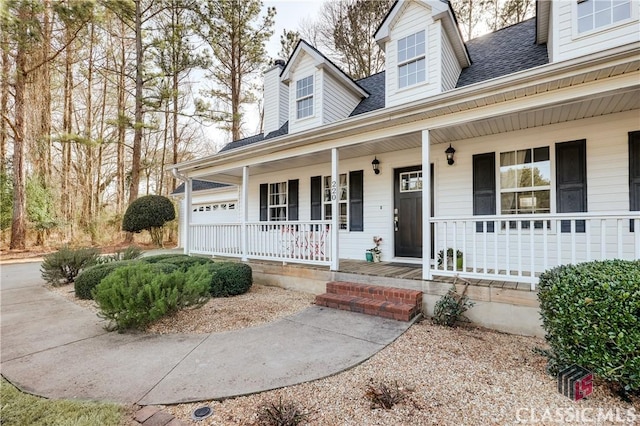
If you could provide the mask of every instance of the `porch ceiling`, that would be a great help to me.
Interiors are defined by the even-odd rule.
[[[570,103],[566,103],[499,116],[431,130],[430,137],[432,144],[444,144],[459,140],[515,131],[615,113],[640,109],[640,85],[629,89],[605,93],[600,96],[576,100]],[[383,138],[340,148],[339,155],[341,160],[359,157],[372,157],[383,153],[421,147],[421,135],[419,131],[411,133],[395,135],[389,138]],[[281,171],[285,169],[306,167],[320,163],[331,163],[331,152],[327,148],[316,152],[290,157],[284,156],[280,159],[251,166],[250,175]],[[241,183],[242,173],[241,167],[213,175],[199,175],[198,179],[237,184]]]

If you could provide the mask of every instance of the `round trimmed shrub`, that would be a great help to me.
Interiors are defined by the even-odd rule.
[[[640,261],[609,260],[557,267],[540,275],[539,296],[543,326],[547,333],[546,338],[551,348],[556,370],[575,364],[587,369],[608,382],[619,385],[626,391],[637,392],[640,388]]]
[[[210,293],[212,297],[227,297],[246,293],[251,288],[252,282],[252,271],[249,265],[241,263],[227,262],[214,262],[206,265],[211,276],[210,279]]]
[[[81,272],[74,282],[75,295],[79,298],[88,300],[93,299],[93,291],[102,280],[119,268],[143,262],[139,260],[125,260],[123,261],[117,261],[93,266]],[[152,266],[156,272],[169,273],[177,269],[177,266],[165,263],[157,263]]]
[[[166,197],[158,195],[147,195],[134,200],[127,209],[123,218],[122,230],[137,233],[147,229],[151,235],[153,243],[159,246],[163,246],[162,237],[162,230],[165,223],[175,219],[175,210],[171,201]]]

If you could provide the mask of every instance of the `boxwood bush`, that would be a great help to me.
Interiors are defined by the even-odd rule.
[[[574,364],[590,370],[603,379],[629,392],[638,392],[640,388],[640,261],[611,260],[585,263],[576,265],[562,266],[547,271],[540,276],[539,297],[543,326],[547,333],[546,338],[551,347],[552,357],[550,366],[555,365],[555,371]]]
[[[252,284],[252,272],[251,267],[243,263],[225,262],[215,262],[206,265],[207,269],[210,274],[210,285],[209,290],[212,297],[227,297],[246,293],[250,288]]]
[[[77,298],[89,300],[93,298],[92,292],[99,283],[117,269],[126,266],[138,263],[143,263],[139,260],[124,260],[120,261],[115,261],[90,267],[80,273],[74,283],[75,294]],[[169,273],[177,269],[177,266],[165,263],[157,263],[152,265],[156,272]]]
[[[188,270],[192,266],[205,264],[212,263],[212,260],[208,258],[196,256],[180,255],[172,254],[174,255],[160,255],[143,258],[144,261],[148,263],[163,263],[172,264],[184,271]]]
[[[100,314],[103,318],[111,320],[115,329],[123,330],[133,328],[140,329],[163,316],[189,306],[197,306],[205,303],[208,298],[208,294],[210,278],[207,266],[203,265],[194,266],[187,271],[176,270],[170,273],[157,273],[159,265],[152,265],[141,262],[136,263],[116,269],[99,283],[93,293],[100,310]]]

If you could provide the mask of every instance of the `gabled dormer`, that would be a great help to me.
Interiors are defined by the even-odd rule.
[[[399,0],[394,5],[381,24],[375,35],[376,41],[385,52],[386,70],[386,107],[392,106],[427,97],[455,88],[461,70],[469,66],[471,62],[448,2],[437,0]]]
[[[280,78],[281,82],[288,85],[289,99],[288,115],[289,119],[289,134],[334,122],[348,117],[362,99],[368,97],[368,93],[317,50],[301,39],[297,45],[282,72]]]
[[[571,0],[557,1],[537,1],[537,42],[547,44],[550,62],[557,62],[582,56],[599,51],[640,41],[640,26],[639,11],[640,5],[637,0]]]

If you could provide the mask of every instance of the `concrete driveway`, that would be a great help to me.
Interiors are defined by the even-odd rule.
[[[0,266],[0,369],[3,376],[24,391],[49,398],[85,399],[142,404],[171,404],[212,399],[220,399],[259,392],[330,376],[363,362],[400,336],[411,324],[402,322],[318,307],[310,307],[299,313],[261,326],[223,333],[156,335],[108,332],[103,329],[103,322],[95,315],[45,288],[39,272],[40,262],[33,263],[5,264]]]

